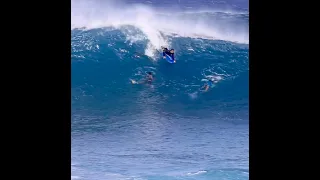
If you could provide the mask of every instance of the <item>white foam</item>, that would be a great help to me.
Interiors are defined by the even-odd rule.
[[[188,176],[190,176],[202,174],[208,172],[204,170],[202,170],[192,173],[187,173]]]
[[[192,99],[197,99],[198,97],[198,92],[192,92],[194,93],[189,93],[189,97]]]
[[[166,46],[170,48],[170,43],[166,35],[172,35],[186,37],[210,39],[216,39],[242,43],[249,44],[247,27],[237,25],[237,27],[230,24],[222,24],[218,22],[209,23],[205,20],[200,18],[194,19],[182,17],[180,11],[174,14],[157,10],[145,5],[127,5],[117,1],[79,0],[72,0],[71,13],[71,29],[79,28],[92,29],[106,27],[112,27],[118,29],[122,29],[127,26],[133,26],[137,28],[145,35],[149,42],[147,49],[145,50],[145,54],[150,57],[154,56],[156,49],[160,50],[160,46]],[[127,40],[133,41],[142,39],[141,36],[137,36],[137,34],[129,33],[127,36]],[[187,12],[188,16],[193,13],[197,17],[200,12]],[[207,13],[208,11],[203,12]]]

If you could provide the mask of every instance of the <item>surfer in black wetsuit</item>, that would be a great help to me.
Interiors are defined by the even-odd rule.
[[[164,59],[166,54],[171,57],[174,62],[176,62],[174,55],[174,49],[168,50],[167,48],[163,47],[161,47],[163,51],[163,57]]]

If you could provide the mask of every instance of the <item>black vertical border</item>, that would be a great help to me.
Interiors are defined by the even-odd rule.
[[[289,84],[291,73],[287,72],[292,69],[289,60],[294,59],[292,50],[288,51],[289,47],[294,45],[293,41],[288,40],[288,34],[293,33],[285,27],[289,24],[290,18],[283,18],[283,15],[292,15],[285,10],[291,9],[290,4],[282,6],[281,2],[269,1],[258,1],[250,0],[249,3],[249,115],[249,180],[264,179],[287,179],[296,172],[284,170],[289,166],[286,157],[293,152],[293,148],[286,152],[285,147],[291,139],[288,133],[290,126],[295,120],[294,114],[289,95],[293,86],[285,87]]]
[[[54,102],[56,97],[56,103],[57,104],[53,103],[53,113],[57,123],[53,123],[55,124],[52,130],[56,135],[55,142],[57,147],[56,152],[58,156],[53,156],[53,161],[56,160],[57,161],[55,173],[56,172],[61,170],[62,174],[56,173],[56,179],[71,179],[71,0],[66,0],[62,1],[55,1],[51,3],[56,3],[55,12],[56,17],[54,18],[57,25],[53,30],[57,34],[54,36],[54,43],[52,49],[57,48],[55,57],[56,61],[53,67],[54,67],[53,71],[56,77],[52,77],[57,89],[56,88],[56,93],[60,96],[54,97],[53,95],[53,100]]]
[[[268,116],[265,111],[268,103],[270,100],[265,92],[267,91],[266,87],[264,83],[268,82],[266,78],[269,74],[267,69],[273,64],[268,60],[269,56],[266,52],[272,49],[272,45],[268,30],[268,26],[267,21],[269,13],[268,10],[267,2],[256,1],[250,0],[249,3],[249,180],[267,179],[268,170],[263,168],[265,168],[269,154],[262,155],[262,151],[261,148],[268,146],[267,138],[262,138],[267,136],[266,131],[262,130],[268,127],[263,127],[268,121]]]
[[[8,83],[2,85],[8,87],[8,92],[3,94],[3,99],[8,99],[6,110],[2,110],[3,121],[2,129],[7,130],[8,134],[4,136],[8,145],[2,144],[2,149],[6,151],[2,162],[5,167],[4,173],[8,173],[8,176],[17,179],[57,179],[61,180],[66,179],[71,180],[71,0],[65,0],[61,1],[29,1],[13,2],[9,5],[10,2],[2,7],[9,10],[6,14],[5,18],[8,23],[4,29],[8,32],[3,34],[3,39],[7,39],[8,44],[4,44],[10,48],[2,53],[8,55],[4,62],[8,62],[2,64],[2,70],[7,72],[4,77]]]
[[[48,78],[47,88],[50,93],[43,97],[45,103],[49,108],[46,110],[50,111],[46,115],[50,120],[45,120],[46,128],[50,130],[44,134],[48,134],[48,146],[45,159],[49,158],[50,167],[49,172],[47,177],[54,179],[71,179],[71,0],[65,0],[61,1],[52,1],[48,2],[47,7],[51,9],[46,13],[50,22],[46,21],[44,22],[49,24],[43,31],[48,33],[43,40],[48,43],[44,45],[43,49],[46,53],[49,60],[43,59],[45,61],[47,70],[46,74]]]

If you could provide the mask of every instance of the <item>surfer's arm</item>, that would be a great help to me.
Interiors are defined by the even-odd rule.
[[[165,51],[163,51],[163,57],[165,60],[167,52]]]

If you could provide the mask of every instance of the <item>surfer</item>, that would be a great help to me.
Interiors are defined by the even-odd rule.
[[[213,86],[213,80],[209,80],[205,85],[201,87],[201,90],[205,92],[206,92],[210,89],[209,88]]]
[[[152,72],[147,72],[146,78],[145,82],[150,83],[153,81],[153,76]]]
[[[146,83],[151,84],[154,78],[152,72],[148,71],[150,72],[146,72],[146,76],[145,79],[141,80],[139,81],[141,82],[138,82],[134,80],[131,79],[131,83],[134,84],[145,84]]]
[[[166,54],[171,57],[175,64],[176,61],[174,57],[174,49],[169,50],[166,48],[162,46],[161,46],[163,53],[163,57],[164,59]]]

